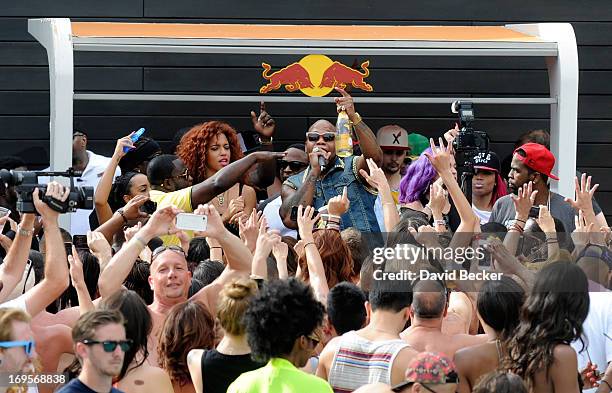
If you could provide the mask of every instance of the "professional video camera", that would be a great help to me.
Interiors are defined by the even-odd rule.
[[[54,210],[61,213],[74,212],[78,209],[93,209],[93,187],[74,187],[74,177],[80,177],[82,172],[70,168],[65,172],[23,171],[11,171],[4,169],[0,170],[0,180],[9,186],[15,186],[15,190],[17,195],[17,210],[22,213],[37,213],[33,201],[33,193],[35,188],[39,188],[39,197]],[[67,199],[63,202],[46,196],[46,184],[38,184],[38,176],[58,176],[70,178],[70,193]]]
[[[474,130],[472,123],[474,120],[474,114],[473,103],[468,101],[454,101],[451,106],[451,111],[459,116],[460,129],[459,133],[453,142],[458,175],[464,193],[471,203],[472,193],[472,178],[474,174],[474,158],[480,153],[485,153],[489,151],[489,139],[487,133],[483,131]]]

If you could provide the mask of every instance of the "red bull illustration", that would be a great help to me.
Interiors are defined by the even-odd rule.
[[[268,84],[260,88],[260,93],[264,94],[274,90],[280,89],[284,85],[286,90],[290,92],[304,88],[314,88],[307,70],[300,63],[293,63],[269,75],[267,74],[271,69],[270,65],[266,63],[261,63],[264,70],[262,73],[263,78],[270,81]]]
[[[352,86],[369,92],[373,91],[372,86],[365,82],[365,78],[369,76],[369,61],[362,62],[361,67],[364,72],[362,73],[335,60],[332,65],[324,72],[322,80],[318,88],[325,88],[323,87],[331,88],[338,87],[345,89],[347,85],[352,85]]]
[[[280,89],[284,86],[287,91],[291,92],[299,90],[306,95],[319,97],[327,95],[336,87],[344,88],[349,85],[369,92],[373,91],[373,87],[364,81],[369,75],[369,61],[364,61],[361,65],[362,71],[351,68],[337,61],[333,61],[327,56],[314,54],[305,56],[297,62],[291,64],[277,71],[270,73],[271,67],[268,63],[262,63],[263,70],[262,75],[269,82],[260,88],[260,93],[265,94]]]

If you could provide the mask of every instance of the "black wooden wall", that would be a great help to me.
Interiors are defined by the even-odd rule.
[[[508,2],[473,0],[402,1],[378,0],[295,1],[168,0],[59,0],[51,2],[42,0],[0,1],[0,155],[20,155],[37,169],[48,162],[48,71],[45,51],[27,32],[27,17],[68,17],[78,21],[233,23],[400,24],[477,25],[540,22],[572,22],[579,46],[580,84],[578,136],[578,167],[595,176],[601,185],[597,197],[606,212],[612,212],[612,177],[608,176],[612,161],[612,35],[612,2],[608,0],[570,1],[519,0]],[[256,94],[262,83],[260,63],[265,60],[277,68],[298,60],[302,56],[136,54],[95,52],[75,52],[75,91],[80,92],[124,91],[131,92],[247,93]],[[370,82],[377,92],[389,95],[445,95],[470,96],[507,95],[544,96],[549,92],[543,58],[507,58],[372,57]],[[82,101],[75,103],[75,119],[89,132],[92,150],[110,155],[116,138],[140,127],[146,127],[150,135],[167,146],[176,130],[210,118],[228,120],[239,130],[250,128],[249,111],[257,108],[257,104],[209,103]],[[545,106],[479,105],[476,110],[478,128],[488,131],[496,149],[502,156],[508,154],[516,137],[525,130],[548,127],[549,108]],[[358,110],[374,129],[387,123],[396,123],[429,136],[438,135],[452,125],[454,119],[447,105],[416,104],[404,105],[359,105]],[[334,116],[335,107],[330,104],[270,104],[268,108],[278,121],[278,140],[286,142],[303,139],[304,132],[313,119]],[[366,58],[334,56],[348,65]]]

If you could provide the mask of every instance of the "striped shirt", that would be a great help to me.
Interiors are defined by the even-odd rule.
[[[391,373],[393,362],[400,351],[409,346],[406,342],[398,338],[397,340],[371,341],[359,336],[356,332],[352,331],[341,336],[338,348],[334,356],[328,378],[330,384],[335,393],[348,393],[364,385],[379,382],[391,385]]]

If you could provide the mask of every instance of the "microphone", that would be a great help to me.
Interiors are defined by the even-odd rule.
[[[325,170],[325,167],[327,163],[324,157],[322,156],[318,156],[318,162],[322,172]],[[321,150],[317,147],[315,147],[314,152],[320,152]]]
[[[325,158],[323,156],[319,156],[318,158],[318,162],[321,168],[322,173],[325,170],[326,162]]]

